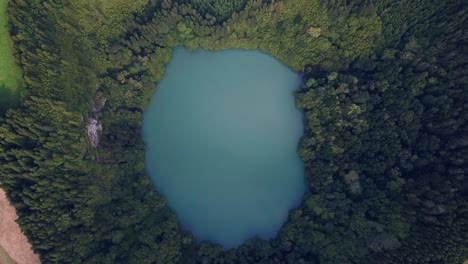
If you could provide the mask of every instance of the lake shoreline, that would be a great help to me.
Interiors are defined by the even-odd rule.
[[[294,92],[300,88],[302,81],[296,72],[277,59],[263,52],[238,49],[229,49],[215,52],[202,49],[190,50],[178,46],[173,51],[171,60],[144,115],[143,138],[146,145],[146,169],[158,191],[167,197],[169,205],[178,216],[183,227],[192,233],[197,240],[219,243],[225,251],[237,247],[247,240],[256,237],[267,240],[275,237],[287,219],[290,210],[299,206],[305,188],[303,164],[297,153],[298,143],[304,131],[303,114],[295,105]]]

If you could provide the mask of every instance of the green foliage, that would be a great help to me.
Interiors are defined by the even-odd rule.
[[[191,1],[184,1],[195,7],[199,13],[205,16],[209,15],[216,18],[217,23],[221,23],[225,21],[230,18],[233,13],[241,11],[242,9],[248,1],[246,0],[219,0],[215,1],[211,0],[193,0]]]
[[[190,48],[202,47],[208,49],[217,50],[225,48],[232,48],[261,49],[279,58],[294,69],[299,70],[303,69],[304,65],[322,63],[327,67],[341,68],[345,66],[357,57],[367,57],[375,49],[381,38],[381,26],[379,17],[364,17],[354,16],[349,20],[338,23],[332,23],[326,9],[321,6],[319,1],[289,0],[291,1],[274,1],[268,5],[260,1],[247,1],[244,8],[238,12],[234,12],[229,19],[219,24],[214,16],[191,6],[200,6],[201,1],[188,4],[174,4],[170,1],[162,1],[162,10],[158,10],[153,13],[149,22],[139,26],[139,33],[131,38],[129,45],[134,52],[151,52],[155,43],[160,46],[170,47],[184,45]]]
[[[462,263],[467,254],[467,205],[464,198],[467,148],[467,38],[464,30],[466,11],[461,1],[402,0],[350,1],[302,0],[250,1],[167,0],[107,1],[11,0],[9,9],[14,53],[24,75],[23,105],[9,111],[0,118],[0,182],[18,211],[20,225],[44,263],[311,263],[339,264],[354,263]],[[296,106],[304,111],[305,129],[298,151],[304,162],[307,190],[300,207],[294,210],[276,238],[269,241],[253,239],[226,253],[219,246],[207,242],[199,244],[182,229],[163,197],[156,193],[144,170],[144,144],[141,138],[142,115],[171,57],[171,49],[177,45],[214,50],[226,48],[260,49],[275,56],[295,70],[302,70],[304,84],[296,94]],[[100,142],[94,147],[90,134],[91,120],[103,129],[94,131]],[[0,103],[5,97],[5,89],[0,89]]]
[[[91,2],[85,1],[74,0],[69,2],[69,8],[64,10],[64,17],[73,17],[76,21],[74,26],[78,27],[81,32],[96,38],[99,43],[106,44],[110,40],[118,38],[120,34],[126,30],[126,25],[132,18],[133,13],[137,13],[143,10],[144,6],[148,4],[148,0],[136,0],[132,1],[120,0],[99,0]]]
[[[19,106],[20,96],[20,89],[16,89],[12,90],[10,89],[5,85],[0,85],[0,113],[4,113],[9,109],[14,108]]]
[[[21,84],[21,73],[17,66],[13,57],[13,47],[9,32],[8,17],[7,7],[8,5],[8,0],[2,0],[0,3],[0,113],[4,113],[8,109],[19,105],[19,92]]]

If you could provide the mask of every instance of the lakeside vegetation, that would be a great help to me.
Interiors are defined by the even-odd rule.
[[[179,0],[97,1],[91,2],[50,0],[34,1],[10,0],[8,11],[13,33],[14,53],[24,76],[23,106],[9,111],[0,119],[0,182],[18,211],[20,225],[44,263],[306,263],[337,264],[462,263],[467,256],[467,225],[466,176],[468,149],[467,36],[464,27],[467,21],[467,9],[462,0],[446,1],[414,0],[337,1],[317,0],[236,1]],[[144,145],[141,138],[142,114],[155,89],[154,84],[161,80],[165,66],[170,60],[172,48],[179,45],[217,50],[227,48],[259,49],[273,55],[303,74],[304,85],[297,95],[297,106],[304,110],[306,120],[304,136],[298,151],[305,164],[306,182],[309,188],[300,207],[291,212],[278,237],[270,241],[251,239],[236,249],[224,253],[220,246],[205,242],[198,245],[189,232],[183,230],[162,196],[156,193],[144,170]]]

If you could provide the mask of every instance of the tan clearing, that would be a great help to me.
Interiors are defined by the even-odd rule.
[[[15,263],[2,247],[0,245],[0,264],[15,264]]]
[[[9,259],[15,261],[12,263],[23,264],[39,264],[40,262],[38,255],[34,254],[28,241],[18,225],[15,221],[18,217],[15,209],[9,202],[4,191],[0,188],[0,263],[10,264]]]

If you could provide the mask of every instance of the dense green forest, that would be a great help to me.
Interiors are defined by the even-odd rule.
[[[378,264],[461,264],[468,256],[468,212],[466,175],[468,170],[468,34],[466,30],[468,11],[465,1],[400,0],[218,0],[95,0],[9,0],[9,31],[14,42],[14,55],[22,72],[24,87],[20,106],[0,116],[0,183],[17,209],[20,225],[44,263],[128,263],[235,264],[239,263]],[[224,252],[221,246],[207,242],[199,243],[183,229],[163,197],[156,192],[144,169],[144,145],[141,137],[142,115],[171,57],[172,48],[180,45],[193,49],[199,47],[211,50],[230,48],[258,49],[271,54],[302,74],[304,82],[297,94],[297,107],[304,110],[306,126],[298,151],[305,164],[305,176],[308,188],[300,207],[291,211],[287,222],[274,240],[251,239],[238,248]]]

